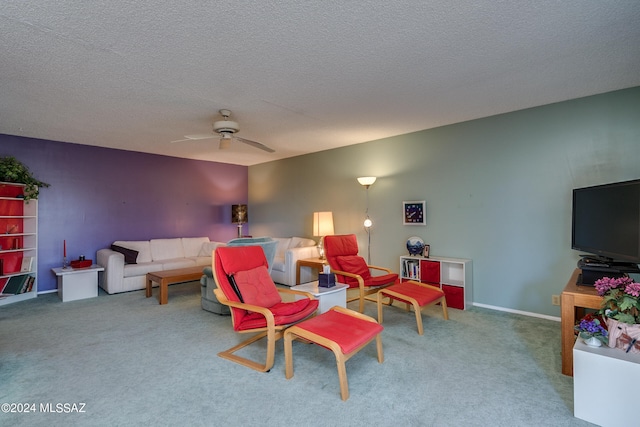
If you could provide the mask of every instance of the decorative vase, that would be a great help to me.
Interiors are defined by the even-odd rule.
[[[584,343],[589,346],[594,347],[600,347],[602,346],[602,342],[597,338],[592,336],[592,337],[587,338],[583,338]]]
[[[640,353],[640,324],[629,324],[621,322],[611,318],[607,318],[606,321],[608,327],[609,337],[608,346],[612,348],[617,348],[623,350],[628,353]]]

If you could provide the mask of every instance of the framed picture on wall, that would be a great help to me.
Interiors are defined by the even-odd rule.
[[[426,201],[403,201],[403,225],[426,225]]]

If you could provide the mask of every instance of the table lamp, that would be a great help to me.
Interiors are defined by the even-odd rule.
[[[313,236],[320,237],[317,248],[319,253],[320,259],[326,259],[324,254],[323,237],[327,235],[334,235],[334,230],[333,217],[332,212],[314,212],[313,217]]]
[[[235,205],[232,205],[232,218],[231,222],[237,224],[238,230],[238,238],[242,237],[242,225],[248,221],[248,209],[246,204],[239,204]]]

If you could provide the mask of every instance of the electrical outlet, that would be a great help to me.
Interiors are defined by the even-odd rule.
[[[560,304],[560,296],[558,295],[552,295],[552,305],[559,306]]]

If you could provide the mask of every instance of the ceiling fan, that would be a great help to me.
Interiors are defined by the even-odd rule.
[[[220,136],[219,149],[225,149],[230,147],[232,139],[271,153],[275,152],[275,150],[261,143],[242,138],[235,135],[240,130],[239,125],[237,122],[229,120],[231,113],[231,111],[227,109],[222,109],[218,111],[224,120],[213,122],[213,131]],[[197,134],[195,135],[185,135],[183,139],[172,141],[172,143],[177,142],[187,141],[208,139],[217,137],[216,135],[208,134]]]

